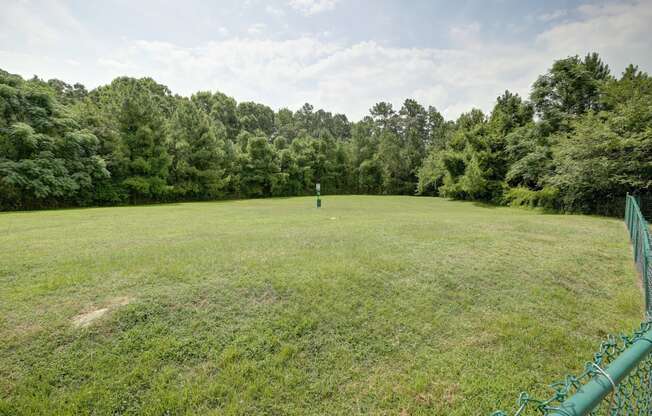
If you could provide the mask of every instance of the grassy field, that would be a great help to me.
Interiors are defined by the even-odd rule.
[[[547,393],[546,384],[581,369],[605,334],[634,328],[642,317],[642,300],[623,220],[584,216],[544,215],[528,210],[490,207],[435,198],[340,196],[325,198],[322,210],[314,209],[314,198],[275,199],[0,214],[0,414],[110,414],[321,415],[325,414],[450,415],[485,414],[497,408],[511,408],[520,390]]]

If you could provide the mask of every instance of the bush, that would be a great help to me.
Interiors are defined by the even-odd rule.
[[[556,188],[551,187],[547,187],[540,190],[533,190],[523,187],[514,187],[507,190],[504,195],[504,202],[511,206],[517,206],[535,208],[542,208],[546,210],[555,210],[559,208],[557,203],[559,192]]]

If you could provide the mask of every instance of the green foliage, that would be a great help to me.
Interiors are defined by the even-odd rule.
[[[238,104],[237,109],[237,113],[239,124],[247,132],[253,133],[259,130],[268,136],[272,134],[274,129],[274,113],[271,108],[262,104],[251,102],[243,102]]]
[[[586,55],[585,59],[575,56],[556,61],[548,73],[539,77],[533,85],[531,97],[535,108],[542,119],[554,128],[567,128],[566,123],[569,118],[582,115],[588,111],[600,109],[600,90],[602,83],[611,79],[609,68],[604,64],[596,53]]]
[[[113,127],[120,137],[122,146],[120,155],[122,166],[120,166],[121,186],[126,190],[130,202],[146,202],[164,199],[172,189],[167,183],[171,159],[167,151],[167,140],[164,117],[168,109],[166,103],[167,94],[165,89],[152,84],[150,79],[117,78],[108,87],[102,87],[99,93],[99,106],[101,111],[110,111],[114,118]]]
[[[0,122],[0,208],[17,209],[49,207],[69,204],[86,205],[93,200],[94,185],[110,176],[104,160],[96,155],[100,140],[89,131],[81,128],[71,117],[69,110],[56,101],[55,92],[50,85],[37,79],[26,81],[2,71],[0,75],[0,111],[2,115]]]
[[[481,111],[473,109],[470,113],[462,114],[456,123],[457,127],[451,138],[448,151],[443,156],[442,165],[446,171],[443,176],[440,192],[443,196],[459,199],[469,199],[496,202],[500,201],[502,193],[506,171],[506,146],[504,134],[527,120],[527,114],[531,118],[531,113],[517,95],[506,92],[499,100],[491,118],[487,119]],[[442,152],[434,148],[433,152]]]
[[[425,160],[418,173],[417,194],[422,195],[437,196],[439,193],[439,189],[443,184],[444,179],[448,172],[445,162],[446,156],[444,152],[431,152]]]
[[[237,104],[234,98],[229,97],[222,93],[218,92],[213,94],[210,92],[198,92],[191,97],[191,100],[205,113],[210,117],[218,130],[222,125],[226,130],[227,138],[234,143],[241,128],[237,110]]]
[[[509,166],[505,179],[509,186],[524,186],[533,189],[540,189],[543,185],[543,180],[552,174],[553,168],[552,153],[550,139],[545,133],[540,124],[530,123],[515,129],[506,136],[506,144],[507,162]]]
[[[183,99],[178,105],[169,124],[169,138],[168,151],[172,158],[172,162],[170,170],[170,183],[174,188],[174,194],[179,198],[204,199],[213,199],[224,196],[228,180],[226,173],[225,129],[222,124],[216,126],[213,120],[205,113],[201,111],[193,101]]]
[[[576,56],[556,61],[548,73],[539,77],[532,89],[531,104],[508,92],[498,98],[491,115],[486,119],[478,109],[460,116],[445,148],[432,148],[420,171],[418,192],[422,194],[437,194],[460,199],[469,199],[559,209],[569,212],[587,212],[611,215],[621,214],[625,192],[644,192],[650,189],[652,182],[650,136],[652,129],[652,82],[648,75],[630,65],[619,79],[614,79],[606,66],[595,53],[581,59]],[[539,117],[533,120],[534,109]]]
[[[397,111],[390,102],[378,102],[359,122],[351,122],[342,114],[334,114],[306,103],[295,112],[285,108],[275,111],[261,103],[237,101],[219,92],[198,92],[189,99],[172,95],[168,88],[149,78],[116,78],[112,83],[89,92],[82,85],[35,78],[28,81],[0,69],[0,209],[24,209],[76,205],[105,205],[180,200],[306,195],[314,194],[314,182],[321,181],[323,193],[434,195],[487,202],[553,207],[569,212],[620,213],[625,191],[647,192],[651,188],[650,133],[652,126],[652,79],[633,64],[616,80],[596,53],[583,57],[573,56],[554,62],[549,71],[534,82],[529,101],[508,91],[499,96],[490,114],[474,109],[449,122],[433,106],[426,108],[413,99],[406,99]]]
[[[518,94],[514,94],[506,90],[503,95],[499,96],[489,119],[489,123],[494,134],[499,136],[503,136],[515,129],[526,125],[532,121],[534,110],[531,104],[523,101]]]
[[[83,84],[77,83],[72,86],[58,79],[52,79],[47,81],[48,85],[51,86],[54,91],[59,102],[66,105],[70,105],[78,102],[84,99],[89,94]]]
[[[589,114],[574,124],[575,134],[562,136],[564,145],[556,148],[555,157],[555,174],[550,177],[548,181],[560,190],[561,203],[565,210],[583,212],[594,212],[604,214],[614,214],[612,204],[621,202],[623,193],[649,189],[652,185],[652,126],[648,126],[643,129],[632,128],[631,117],[639,119],[642,115],[628,107],[624,114],[620,111],[612,113]],[[652,106],[640,107],[646,113],[648,118],[652,115]],[[624,125],[628,125],[624,131],[620,128]]]
[[[511,206],[517,206],[533,208],[541,208],[552,211],[558,209],[558,203],[559,191],[555,188],[551,187],[547,187],[540,190],[534,190],[524,187],[516,187],[506,190],[504,197],[504,202]]]
[[[271,194],[272,189],[275,184],[275,174],[279,173],[279,168],[276,159],[276,155],[273,147],[264,136],[253,136],[248,138],[245,145],[238,152],[236,160],[236,195],[243,197],[262,197]]]

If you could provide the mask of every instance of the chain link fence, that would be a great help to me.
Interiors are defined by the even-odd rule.
[[[651,314],[651,305],[650,305],[652,289],[651,285],[652,266],[650,244],[650,238],[649,227],[647,222],[641,211],[640,204],[641,198],[630,195],[627,195],[626,199],[625,220],[633,247],[635,263],[642,279],[644,289],[646,318],[650,318]]]
[[[516,411],[508,413],[502,411],[494,412],[492,416],[516,416],[535,415],[574,416],[597,415],[621,416],[628,415],[652,415],[652,314],[650,308],[652,265],[650,246],[650,235],[647,222],[641,212],[639,198],[627,194],[625,213],[625,221],[632,243],[636,265],[644,285],[645,299],[645,320],[639,329],[628,335],[611,336],[600,345],[600,349],[593,355],[593,360],[587,363],[583,372],[577,376],[569,375],[562,381],[550,385],[553,392],[548,398],[542,399],[531,397],[525,392],[521,393],[516,404]]]

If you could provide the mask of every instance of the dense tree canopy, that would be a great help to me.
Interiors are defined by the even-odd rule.
[[[604,214],[621,214],[625,193],[648,193],[652,184],[652,149],[649,144],[652,133],[652,79],[634,66],[629,66],[619,79],[613,76],[597,54],[589,54],[583,59],[576,56],[556,61],[548,72],[537,79],[532,88],[530,103],[508,92],[499,98],[490,116],[485,118],[477,109],[460,117],[444,149],[432,149],[420,170],[418,191],[423,194],[436,194],[463,199],[472,199],[519,205],[537,206],[571,212],[590,212]]]
[[[417,194],[535,206],[577,212],[616,213],[625,192],[646,192],[652,184],[652,78],[632,65],[616,78],[597,54],[558,60],[534,82],[529,100],[505,90],[489,115],[475,108],[453,121],[447,120],[433,107],[425,108],[414,99],[406,99],[398,110],[386,102],[378,102],[362,120],[353,123],[344,115],[317,109],[307,103],[296,111],[285,108],[276,111],[261,103],[237,101],[219,92],[200,91],[188,98],[173,95],[168,88],[151,79],[122,77],[89,92],[82,84],[70,85],[60,80],[25,79],[0,70],[0,209],[20,209],[246,197],[287,196],[312,194],[315,181],[321,181],[324,193]]]

